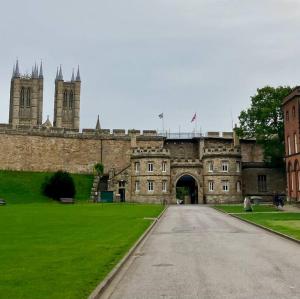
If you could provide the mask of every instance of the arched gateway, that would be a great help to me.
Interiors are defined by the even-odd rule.
[[[176,198],[179,199],[183,200],[184,205],[185,204],[198,204],[198,193],[199,187],[198,189],[198,184],[194,177],[188,174],[184,174],[177,180],[176,185]]]

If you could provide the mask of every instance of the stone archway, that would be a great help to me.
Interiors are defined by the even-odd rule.
[[[197,180],[191,175],[189,174],[182,174],[177,180],[175,186],[176,194],[176,198],[182,200],[184,204],[198,204],[198,196],[199,188]]]

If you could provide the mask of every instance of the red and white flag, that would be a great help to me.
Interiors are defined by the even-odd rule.
[[[196,119],[196,112],[192,118],[191,122],[195,121]]]

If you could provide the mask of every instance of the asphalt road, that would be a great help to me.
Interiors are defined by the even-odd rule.
[[[139,298],[143,299],[162,298],[254,298],[290,298],[300,298],[300,246],[297,244],[216,211],[208,207],[196,206],[171,206],[146,240],[138,249],[101,298],[128,299]]]

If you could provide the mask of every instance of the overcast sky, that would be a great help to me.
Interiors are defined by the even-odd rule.
[[[102,128],[151,129],[161,129],[162,124],[157,114],[164,113],[165,127],[172,131],[193,131],[194,125],[190,120],[197,111],[198,127],[205,131],[231,131],[232,117],[235,122],[240,111],[250,106],[250,97],[255,94],[257,88],[267,85],[296,85],[300,83],[300,1],[293,0],[134,0],[36,1],[32,0],[14,1],[1,0],[0,16],[0,122],[8,123],[10,77],[15,59],[19,58],[21,72],[31,71],[32,65],[42,59],[44,66],[44,103],[43,116],[45,120],[48,114],[53,120],[54,92],[54,80],[57,66],[62,63],[64,79],[70,80],[73,67],[80,65],[82,82],[81,105],[81,128],[95,128],[97,114],[99,114]]]

